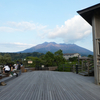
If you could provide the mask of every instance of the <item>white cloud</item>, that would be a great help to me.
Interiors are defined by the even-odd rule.
[[[9,44],[16,45],[18,47],[32,47],[33,45],[34,44],[29,44],[17,42],[15,43],[11,43]]]
[[[35,24],[31,22],[18,22],[20,23],[14,22],[8,22],[8,26],[9,25],[12,27],[14,27],[22,31],[32,30],[36,30],[34,29],[40,30],[46,28],[48,26],[44,26],[40,24]]]
[[[9,27],[0,27],[0,31],[3,32],[11,32],[18,31],[18,29],[16,29]]]
[[[82,18],[78,15],[77,15],[72,18],[64,22],[66,23],[60,27],[59,26],[55,26],[57,27],[51,32],[49,32],[48,37],[52,39],[53,38],[61,38],[65,41],[63,42],[69,43],[73,43],[79,40],[80,40],[85,37],[89,35],[90,33],[91,35],[91,30],[92,30],[90,25]]]
[[[25,49],[30,48],[36,45],[34,44],[29,44],[17,42],[13,43],[0,43],[0,52],[15,52],[25,50]]]
[[[8,22],[4,24],[7,26],[4,26],[0,27],[0,31],[4,32],[8,32],[21,31],[27,31],[38,30],[42,30],[46,28],[48,26],[44,26],[40,24],[35,24],[31,22],[26,22],[22,21],[24,22],[17,22],[19,23],[15,22]]]
[[[14,28],[16,28],[20,30],[21,31],[32,30],[36,29],[36,25],[34,23],[26,22],[18,22],[20,23],[14,22],[8,22],[8,25]]]

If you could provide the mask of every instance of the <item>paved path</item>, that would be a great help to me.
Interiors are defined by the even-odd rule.
[[[44,71],[36,71],[32,72],[28,72],[21,75],[21,76],[14,79],[8,82],[6,86],[0,86],[0,100],[100,100],[100,86],[95,85],[94,82],[94,78],[92,77],[86,77],[72,73],[68,72],[62,72]]]

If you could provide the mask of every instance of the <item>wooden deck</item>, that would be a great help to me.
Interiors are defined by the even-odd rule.
[[[95,85],[94,82],[94,78],[92,77],[86,77],[69,72],[62,72],[44,71],[36,71],[32,72],[29,72],[25,73],[18,77],[8,82],[6,86],[0,86],[0,100],[100,100],[100,86]]]

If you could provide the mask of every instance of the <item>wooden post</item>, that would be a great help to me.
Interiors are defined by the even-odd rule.
[[[82,61],[82,73],[83,71],[83,59]]]
[[[76,74],[78,74],[78,65],[76,63]]]
[[[89,63],[87,61],[87,63],[88,75],[89,77]]]

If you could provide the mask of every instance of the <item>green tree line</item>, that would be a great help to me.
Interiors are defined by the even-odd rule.
[[[69,67],[69,71],[70,71],[70,67],[74,64],[74,66],[77,62],[78,64],[78,59],[77,57],[69,58],[69,60],[67,60],[63,57],[63,53],[61,49],[53,53],[49,51],[45,54],[37,52],[29,53],[0,53],[0,64],[13,63],[13,64],[17,62],[18,61],[24,64],[26,68],[27,67],[34,67],[44,65],[46,67],[54,66],[58,66],[59,69],[57,70],[62,71],[66,69],[62,69],[65,68]],[[93,59],[93,56],[91,55],[87,56]],[[28,61],[32,61],[34,63],[30,63],[29,65]],[[65,70],[67,71],[67,69]],[[81,65],[81,62],[80,63]]]
[[[29,56],[37,57],[41,57],[39,56],[44,55],[43,53],[35,52],[31,53],[0,53],[1,56],[8,55],[10,56],[12,61],[18,60],[21,59],[22,60]]]
[[[47,67],[52,66],[57,66],[62,63],[65,63],[66,61],[66,60],[63,56],[62,50],[61,49],[59,50],[54,53],[53,53],[49,51],[44,55],[42,55],[39,57],[34,57],[30,56],[26,57],[27,62],[28,61],[30,60],[34,63],[30,64],[29,65],[29,66],[34,67],[37,65],[43,65]]]

